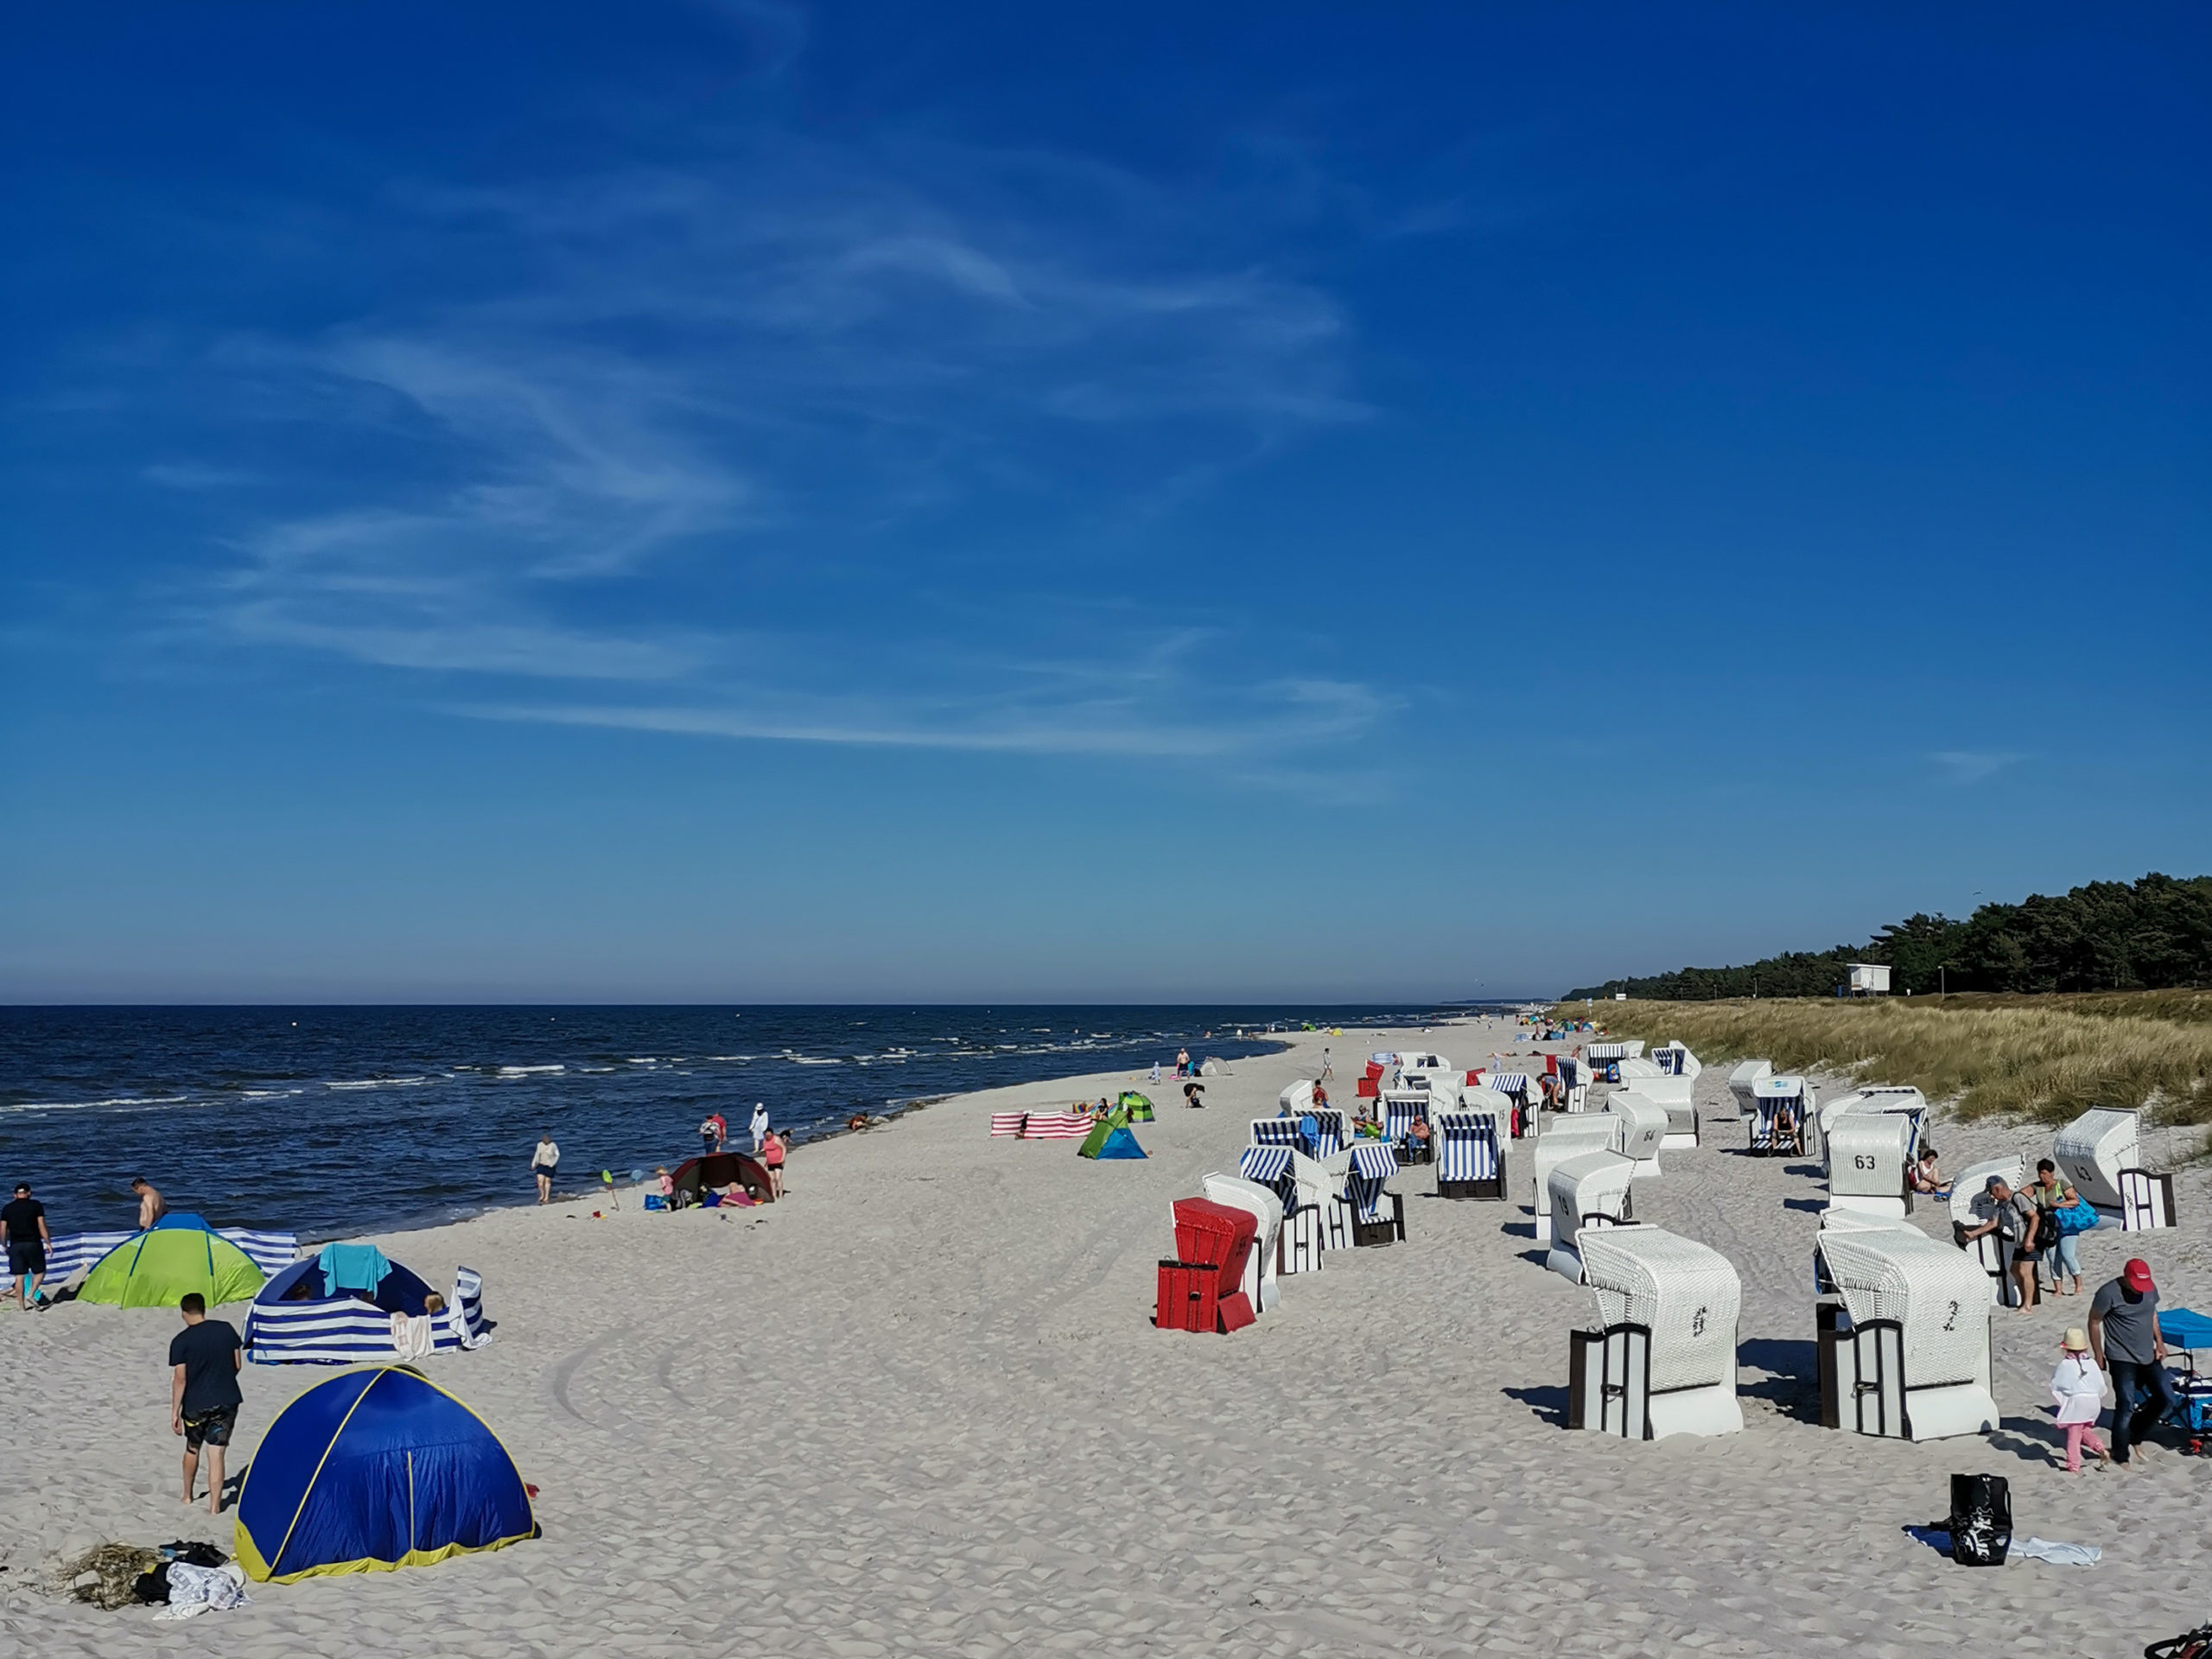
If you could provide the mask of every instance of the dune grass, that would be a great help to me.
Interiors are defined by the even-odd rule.
[[[1604,1002],[1589,1011],[1612,1034],[1657,1042],[1679,1038],[1707,1062],[1764,1057],[1779,1070],[1830,1072],[1861,1080],[1916,1084],[1932,1100],[1948,1100],[1963,1116],[2005,1115],[2059,1122],[2091,1106],[2145,1106],[2155,1120],[2171,1124],[2212,1122],[2212,992],[2177,990],[2131,993],[1817,1000],[1770,999],[1708,1002]],[[1559,1007],[1562,1017],[1582,1017],[1580,1002]]]

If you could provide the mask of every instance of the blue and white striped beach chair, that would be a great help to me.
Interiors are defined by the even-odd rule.
[[[1509,1137],[1501,1131],[1500,1113],[1494,1111],[1468,1111],[1440,1116],[1435,1122],[1438,1196],[1446,1198],[1503,1200],[1506,1195],[1505,1145]]]
[[[1324,1160],[1344,1148],[1347,1144],[1345,1121],[1342,1112],[1334,1109],[1324,1109],[1311,1113],[1319,1126],[1319,1141],[1313,1155]]]
[[[1270,1189],[1282,1200],[1287,1215],[1298,1208],[1296,1183],[1293,1174],[1293,1147],[1281,1145],[1256,1145],[1246,1147],[1240,1155],[1238,1174]]]
[[[1351,1147],[1345,1194],[1351,1211],[1352,1243],[1357,1246],[1382,1245],[1404,1237],[1402,1195],[1388,1191],[1386,1182],[1398,1172],[1398,1160],[1393,1148],[1385,1143],[1364,1141]]]
[[[1399,1150],[1402,1162],[1408,1163],[1429,1161],[1429,1151],[1426,1140],[1417,1141],[1412,1133],[1414,1123],[1429,1124],[1429,1096],[1425,1090],[1418,1093],[1395,1092],[1383,1096],[1382,1122],[1385,1139]]]

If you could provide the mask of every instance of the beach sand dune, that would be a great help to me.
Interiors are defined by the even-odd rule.
[[[1284,1281],[1281,1308],[1231,1339],[1157,1333],[1148,1324],[1156,1260],[1172,1251],[1167,1205],[1234,1159],[1283,1082],[1316,1069],[1319,1036],[1211,1078],[1203,1112],[1160,1084],[1144,1162],[1088,1163],[1069,1144],[988,1139],[990,1111],[1057,1106],[1125,1086],[1128,1073],[965,1096],[794,1155],[787,1202],[745,1214],[589,1215],[601,1200],[515,1210],[376,1242],[436,1283],[463,1262],[483,1271],[497,1338],[482,1352],[429,1362],[435,1377],[480,1410],[540,1489],[541,1541],[429,1568],[257,1589],[255,1607],[177,1628],[56,1601],[25,1582],[94,1541],[228,1540],[229,1524],[179,1507],[163,1361],[170,1315],[77,1306],[0,1321],[10,1418],[0,1491],[0,1646],[44,1657],[215,1649],[240,1659],[379,1650],[415,1655],[1605,1654],[2000,1655],[2129,1653],[2207,1618],[2202,1468],[2162,1450],[2130,1474],[2063,1474],[2045,1391],[2059,1331],[2087,1317],[2084,1301],[1998,1318],[1999,1434],[1916,1446],[1823,1432],[1814,1422],[1810,1259],[1821,1184],[1798,1163],[1741,1157],[1742,1129],[1723,1122],[1637,1192],[1638,1214],[1721,1249],[1744,1275],[1745,1433],[1637,1446],[1564,1431],[1567,1338],[1586,1295],[1541,1268],[1529,1230],[1525,1157],[1510,1205],[1435,1200],[1428,1170],[1406,1170],[1407,1243],[1329,1255],[1323,1273]],[[1900,1529],[1942,1516],[1955,1470],[2010,1476],[2020,1532],[2101,1546],[2096,1568],[1961,1569]],[[2212,1306],[2203,1177],[2183,1179],[2184,1232],[2086,1241],[2094,1279],[2139,1250],[2157,1266],[2169,1303]],[[327,1371],[248,1367],[238,1465],[276,1408]],[[1944,1128],[1948,1165],[2033,1143],[2031,1131]],[[1440,1031],[1437,1046],[1474,1063],[1504,1034]],[[1332,1038],[1346,1098],[1354,1055],[1395,1037]],[[1726,1096],[1719,1070],[1700,1080],[1708,1119]]]

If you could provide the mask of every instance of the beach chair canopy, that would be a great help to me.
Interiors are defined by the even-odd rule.
[[[1708,1246],[1656,1227],[1632,1225],[1590,1230],[1579,1242],[1586,1282],[1593,1294],[1599,1328],[1624,1324],[1642,1325],[1652,1332],[1649,1387],[1656,1391],[1734,1382],[1742,1284],[1733,1263]]]
[[[263,1270],[238,1245],[216,1233],[196,1214],[172,1213],[145,1232],[135,1234],[113,1248],[93,1266],[78,1292],[81,1301],[117,1306],[176,1307],[184,1294],[198,1292],[210,1306],[251,1299],[265,1283]]]
[[[1760,1082],[1772,1075],[1771,1062],[1763,1059],[1751,1059],[1739,1063],[1730,1072],[1729,1087],[1737,1102],[1739,1115],[1747,1115],[1756,1109],[1756,1088]]]
[[[1313,1084],[1311,1080],[1300,1078],[1286,1086],[1279,1094],[1279,1113],[1283,1116],[1295,1117],[1311,1110],[1313,1103]]]
[[[2055,1139],[2053,1158],[2063,1175],[2090,1204],[2107,1210],[2123,1207],[2117,1181],[2120,1170],[2140,1166],[2139,1111],[2132,1109],[2095,1108],[2085,1112],[2063,1128]]]
[[[1662,1068],[1655,1060],[1640,1058],[1625,1058],[1615,1063],[1615,1075],[1618,1080],[1624,1083],[1647,1078],[1654,1078],[1667,1075]]]
[[[1702,1065],[1694,1054],[1680,1039],[1674,1039],[1651,1052],[1651,1056],[1669,1074],[1694,1079],[1701,1074]]]
[[[1610,1150],[1581,1153],[1554,1166],[1548,1175],[1548,1194],[1552,1219],[1552,1241],[1554,1249],[1574,1250],[1586,1217],[1603,1217],[1617,1222],[1626,1217],[1636,1161]]]
[[[1623,1126],[1617,1148],[1624,1154],[1641,1162],[1656,1159],[1669,1128],[1669,1120],[1666,1107],[1637,1090],[1616,1090],[1607,1101],[1603,1112],[1593,1116],[1611,1116],[1620,1119]]]
[[[1915,1125],[1907,1115],[1886,1113],[1847,1113],[1834,1122],[1827,1141],[1831,1201],[1841,1203],[1855,1198],[1899,1199],[1906,1190],[1906,1169],[1911,1161]]]
[[[334,1376],[304,1391],[277,1414],[254,1454],[238,1503],[234,1551],[239,1563],[252,1580],[289,1582],[309,1576],[394,1569],[515,1543],[537,1535],[530,1499],[512,1458],[492,1431],[467,1406],[409,1367],[386,1366]]]

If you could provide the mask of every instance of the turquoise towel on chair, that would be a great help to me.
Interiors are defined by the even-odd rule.
[[[317,1258],[326,1296],[334,1296],[351,1289],[373,1294],[391,1267],[378,1248],[363,1244],[335,1243],[325,1246]]]

